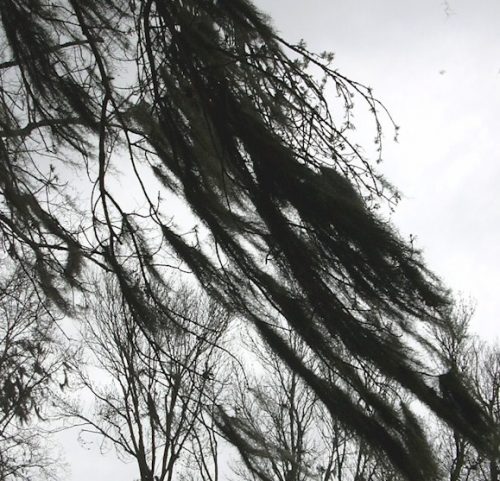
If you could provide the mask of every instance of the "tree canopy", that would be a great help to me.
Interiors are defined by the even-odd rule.
[[[275,353],[308,385],[333,417],[387,457],[408,479],[421,480],[433,477],[432,454],[418,420],[408,404],[389,405],[360,373],[370,367],[411,393],[480,450],[489,452],[494,434],[491,421],[452,369],[444,376],[448,395],[444,395],[415,348],[436,349],[422,334],[426,325],[439,326],[450,313],[448,292],[425,265],[420,254],[376,211],[377,201],[392,202],[397,194],[350,139],[354,101],[364,101],[375,118],[377,141],[382,142],[379,114],[385,112],[369,89],[332,69],[330,54],[314,55],[303,44],[293,45],[275,33],[268,19],[247,0],[57,0],[4,0],[0,2],[2,58],[0,65],[0,236],[4,250],[21,265],[56,307],[71,313],[70,290],[84,288],[82,273],[91,263],[114,275],[134,320],[145,329],[156,329],[168,308],[150,286],[175,272],[189,271],[205,289],[229,311],[253,324]],[[332,383],[305,364],[280,329],[282,320],[342,382]],[[185,229],[171,205],[180,198],[193,214],[193,229]],[[236,443],[242,440],[226,412],[221,411],[219,421]],[[157,316],[146,296],[153,298],[164,314]]]

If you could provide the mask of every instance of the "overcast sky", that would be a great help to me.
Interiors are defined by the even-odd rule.
[[[500,178],[500,2],[496,0],[451,0],[445,3],[440,0],[423,0],[412,2],[381,0],[260,0],[256,3],[272,17],[275,28],[290,41],[306,40],[311,50],[318,51],[329,50],[335,52],[335,66],[344,74],[373,88],[376,96],[383,101],[400,127],[399,144],[391,143],[392,132],[388,129],[383,163],[379,168],[404,196],[392,219],[404,236],[415,235],[417,246],[423,248],[428,265],[453,289],[476,299],[478,305],[472,328],[484,338],[495,339],[500,333],[498,275],[500,271],[500,199],[497,185]],[[96,455],[96,449],[86,450],[77,446],[74,433],[66,433],[67,460],[72,466],[71,481],[133,480],[134,467],[115,462],[113,452],[104,458]]]
[[[312,51],[332,50],[335,54],[335,66],[344,74],[373,88],[375,94],[387,107],[401,129],[398,144],[391,143],[392,133],[388,128],[383,163],[379,169],[405,195],[392,219],[405,236],[417,235],[417,245],[423,248],[428,265],[452,288],[476,299],[478,305],[472,328],[486,338],[500,335],[499,296],[497,278],[500,272],[500,198],[497,185],[500,179],[500,3],[494,0],[475,2],[465,0],[424,0],[417,2],[354,0],[258,0],[261,7],[270,14],[277,29],[290,40],[305,39]]]

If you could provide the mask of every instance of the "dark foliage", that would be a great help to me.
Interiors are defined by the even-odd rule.
[[[64,351],[56,335],[55,319],[51,316],[44,303],[36,294],[26,273],[19,270],[11,272],[5,267],[10,263],[4,262],[0,283],[0,478],[4,479],[25,481],[36,478],[40,479],[51,474],[55,457],[47,450],[48,433],[41,430],[34,421],[44,420],[50,411],[50,403],[54,389],[60,390],[66,387],[70,353]]]
[[[474,413],[474,424],[461,407],[428,383],[421,364],[408,346],[412,338],[420,341],[420,324],[440,324],[449,302],[446,290],[425,266],[420,255],[374,209],[376,199],[391,200],[395,194],[349,141],[350,115],[354,97],[363,100],[375,116],[378,142],[381,138],[378,112],[382,109],[368,89],[329,68],[329,55],[313,56],[301,45],[290,45],[276,34],[265,17],[247,0],[93,1],[70,0],[47,4],[32,0],[0,1],[3,24],[2,39],[11,57],[0,65],[3,72],[0,103],[0,170],[2,242],[13,258],[36,269],[40,288],[61,308],[69,310],[65,288],[78,286],[80,270],[85,259],[114,273],[136,322],[155,322],[130,272],[131,257],[139,262],[141,282],[148,289],[151,277],[161,277],[157,268],[173,255],[191,270],[207,291],[230,310],[252,321],[275,352],[308,384],[332,414],[375,449],[380,449],[409,480],[430,479],[433,462],[421,429],[407,406],[396,409],[362,381],[357,370],[338,352],[344,352],[369,365],[410,392],[481,450],[489,451],[492,425],[473,397],[467,400],[467,411]],[[364,404],[354,403],[350,391],[311,371],[269,321],[269,315],[281,315],[317,356],[359,394]],[[168,203],[157,199],[144,167],[149,166],[165,189],[184,199],[199,222],[200,233],[184,234],[166,219],[172,215]],[[129,209],[113,188],[112,169],[124,168],[125,158],[147,210]],[[90,204],[70,208],[67,185],[55,175],[54,161],[62,173],[76,167],[82,179],[88,173]],[[336,92],[345,110],[331,112],[326,101],[327,92]],[[325,78],[316,82],[310,73],[315,69]],[[228,437],[239,426],[227,426]]]

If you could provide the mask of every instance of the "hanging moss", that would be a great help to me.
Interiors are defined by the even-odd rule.
[[[391,202],[395,193],[347,137],[355,95],[373,111],[380,141],[380,105],[366,88],[330,68],[327,56],[313,56],[303,44],[291,45],[277,35],[266,18],[248,0],[95,1],[65,0],[64,18],[54,5],[30,0],[6,0],[0,3],[3,30],[12,59],[3,67],[13,68],[20,104],[14,106],[0,97],[2,140],[0,147],[1,237],[17,261],[35,266],[44,294],[69,311],[63,288],[77,286],[84,259],[114,274],[134,319],[154,331],[156,317],[137,286],[147,286],[152,278],[161,283],[163,272],[156,267],[155,256],[175,255],[226,308],[256,325],[264,339],[321,399],[332,415],[376,449],[381,450],[409,480],[427,480],[433,475],[432,455],[418,420],[405,405],[398,410],[365,383],[358,367],[348,365],[349,355],[409,391],[478,448],[488,453],[493,426],[472,395],[467,397],[461,379],[442,377],[443,393],[426,382],[425,363],[418,362],[411,346],[423,342],[418,329],[427,323],[440,327],[450,302],[447,290],[425,265],[422,255],[400,237],[394,227],[378,215],[368,199]],[[59,167],[72,165],[92,181],[92,204],[73,211],[84,219],[75,229],[65,217],[54,213],[50,199],[66,191],[51,168],[39,174],[38,154],[59,159]],[[265,322],[269,312],[279,313],[315,354],[364,402],[357,406],[347,389],[332,384],[303,365],[292,347]],[[182,198],[209,235],[200,241],[179,232],[164,220],[174,214],[157,197],[140,171],[147,164],[165,189]],[[108,176],[126,160],[140,187],[147,210],[128,212],[110,190]],[[221,415],[221,425],[245,458],[245,451],[258,448],[238,433],[235,421]],[[329,82],[345,105],[341,116],[329,106],[324,91]],[[135,64],[131,85],[118,77],[120,70]],[[308,65],[322,71],[324,82],[312,78]],[[138,272],[131,272],[126,259],[135,259]]]

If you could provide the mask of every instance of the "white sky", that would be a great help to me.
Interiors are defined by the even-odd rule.
[[[476,299],[477,309],[472,328],[484,338],[495,339],[500,333],[497,275],[500,271],[500,199],[496,189],[500,175],[500,2],[496,0],[473,2],[466,0],[449,0],[448,6],[440,0],[421,0],[417,2],[385,0],[260,0],[256,3],[272,16],[275,27],[291,42],[305,39],[313,51],[329,50],[335,53],[335,67],[349,77],[372,87],[376,96],[386,105],[400,128],[399,144],[392,143],[392,133],[388,127],[383,164],[379,168],[405,196],[392,219],[404,236],[417,235],[417,247],[423,248],[428,265],[452,288]],[[76,481],[117,479],[130,481],[136,477],[134,466],[116,462],[112,452],[105,457],[97,455],[98,449],[85,450],[76,443],[76,433],[68,432],[63,436],[72,475],[65,479]]]
[[[392,220],[405,236],[417,235],[417,247],[423,248],[428,265],[453,289],[477,300],[477,309],[472,328],[483,337],[497,337],[500,333],[497,276],[500,272],[500,198],[496,190],[500,174],[500,2],[493,0],[472,1],[451,0],[446,4],[438,0],[412,2],[357,0],[258,0],[258,4],[272,16],[276,28],[289,40],[304,38],[312,51],[330,50],[335,53],[335,66],[345,75],[372,87],[376,96],[385,104],[401,129],[398,144],[392,143],[392,132],[388,127],[381,171],[405,195]]]

